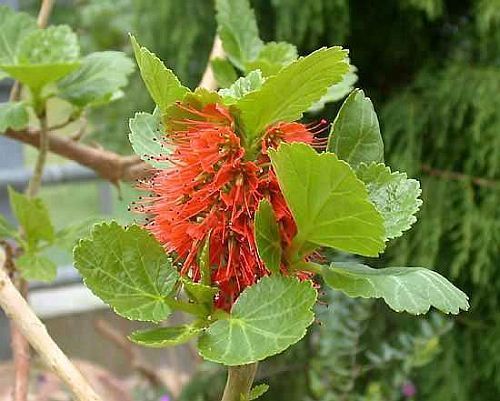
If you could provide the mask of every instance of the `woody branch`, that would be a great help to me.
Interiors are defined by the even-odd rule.
[[[125,156],[103,149],[80,143],[69,137],[64,137],[52,132],[47,132],[48,145],[48,149],[52,152],[58,155],[74,161],[93,170],[103,179],[116,183],[120,181],[132,181],[143,178],[149,175],[151,167],[136,156]],[[41,130],[29,129],[25,130],[9,130],[4,134],[8,137],[31,146],[40,148]],[[217,84],[209,62],[206,68],[199,86],[211,90],[217,89]],[[223,51],[220,39],[216,35],[209,60],[214,58],[223,56]]]

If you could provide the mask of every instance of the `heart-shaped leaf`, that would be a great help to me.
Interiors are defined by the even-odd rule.
[[[305,335],[307,327],[313,322],[314,315],[311,309],[316,301],[317,293],[309,280],[301,282],[294,278],[274,275],[269,277],[264,277],[256,284],[244,290],[235,303],[226,318],[215,322],[202,333],[199,340],[199,350],[201,355],[208,360],[232,366],[252,363],[266,358],[281,352],[298,341]]]
[[[128,77],[134,70],[134,65],[128,56],[121,52],[115,51],[105,51],[101,52],[92,53],[83,58],[80,68],[64,78],[58,84],[58,96],[68,101],[77,107],[81,107],[98,105],[109,102],[116,98],[122,88],[128,83]]]
[[[161,245],[145,230],[135,225],[124,229],[115,222],[95,225],[89,238],[81,240],[74,250],[74,258],[75,266],[81,274],[87,287],[96,295],[109,305],[120,315],[129,319],[147,321],[160,321],[166,318],[170,313],[170,309],[165,300],[172,290],[179,277]]]
[[[321,245],[365,256],[376,256],[384,249],[384,234],[383,219],[369,199],[365,185],[360,181],[347,163],[338,159],[334,154],[328,153],[318,154],[310,146],[300,143],[282,144],[277,151],[270,150],[269,154],[282,191],[297,225],[298,232],[291,246],[298,256],[303,256]]]

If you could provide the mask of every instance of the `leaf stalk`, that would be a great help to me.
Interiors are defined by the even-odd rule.
[[[221,401],[235,401],[248,400],[249,394],[256,374],[258,363],[253,363],[253,364],[233,366],[228,366],[228,375],[226,384],[222,399]]]

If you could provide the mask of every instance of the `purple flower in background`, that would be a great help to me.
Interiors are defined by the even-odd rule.
[[[171,401],[170,397],[166,394],[162,396],[161,395],[160,401]]]
[[[417,392],[416,386],[411,382],[407,382],[403,384],[402,389],[402,394],[407,398],[411,398],[415,396]]]

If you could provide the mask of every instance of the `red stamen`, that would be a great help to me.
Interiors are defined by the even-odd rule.
[[[163,139],[173,151],[157,159],[171,162],[172,168],[159,170],[149,179],[138,183],[138,188],[151,192],[150,196],[143,197],[132,209],[150,216],[144,226],[152,232],[167,251],[177,255],[176,262],[182,263],[181,274],[200,280],[200,271],[197,261],[199,249],[205,240],[209,237],[209,259],[212,266],[212,282],[221,289],[216,297],[216,306],[228,310],[243,289],[269,273],[258,256],[254,240],[253,218],[259,203],[263,198],[269,199],[276,213],[284,245],[288,245],[296,232],[295,224],[281,192],[275,175],[272,171],[267,152],[268,147],[276,147],[281,142],[323,143],[323,140],[315,140],[313,132],[324,126],[324,121],[308,126],[297,123],[278,123],[267,129],[262,141],[262,151],[255,161],[244,161],[245,151],[233,129],[234,121],[227,109],[219,105],[211,104],[198,109],[190,105],[177,104],[178,109],[187,114],[185,118],[171,121],[169,134]]]

